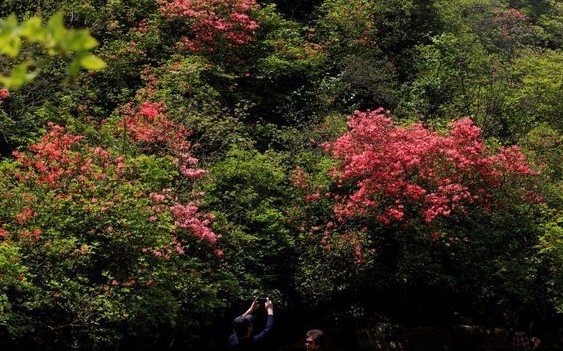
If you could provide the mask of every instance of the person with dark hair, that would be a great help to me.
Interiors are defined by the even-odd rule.
[[[258,350],[261,344],[267,339],[271,332],[274,322],[273,302],[267,297],[265,299],[255,298],[248,310],[240,316],[236,317],[233,322],[233,332],[229,338],[229,344],[232,350],[237,350],[241,351],[245,350]],[[267,313],[266,325],[259,333],[255,333],[253,321],[254,321],[254,317],[252,314],[263,305]]]
[[[324,332],[321,330],[317,329],[313,329],[306,332],[305,345],[306,350],[321,350],[322,348],[324,337]]]

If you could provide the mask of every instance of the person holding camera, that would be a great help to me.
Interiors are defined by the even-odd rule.
[[[265,298],[255,298],[248,310],[240,316],[236,317],[233,322],[233,332],[229,338],[229,344],[232,350],[237,350],[241,351],[246,350],[257,350],[260,346],[270,336],[274,321],[273,302],[267,297]],[[254,319],[253,313],[261,307],[262,305],[267,313],[267,317],[265,327],[260,332],[256,333],[255,332],[253,323]]]

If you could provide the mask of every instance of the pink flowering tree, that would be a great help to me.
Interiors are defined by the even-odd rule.
[[[531,168],[517,146],[491,148],[484,140],[478,127],[468,118],[454,121],[446,131],[438,132],[417,123],[403,126],[397,124],[382,110],[357,112],[348,117],[347,130],[337,140],[323,144],[329,158],[322,159],[314,168],[299,168],[293,174],[294,184],[302,194],[297,204],[294,218],[300,237],[302,259],[298,278],[304,295],[318,300],[339,298],[353,291],[357,299],[362,299],[362,292],[379,291],[382,299],[404,297],[405,301],[426,300],[415,307],[429,306],[456,290],[463,292],[449,299],[452,307],[463,309],[468,300],[474,303],[482,298],[483,290],[498,289],[493,298],[503,299],[508,296],[525,304],[532,294],[519,284],[531,284],[528,272],[533,266],[529,260],[512,261],[501,258],[508,253],[533,257],[539,231],[532,223],[534,204],[542,201],[533,185],[538,173]],[[491,272],[499,270],[505,272],[496,275],[497,282],[490,278]],[[435,293],[420,298],[421,289]],[[459,270],[472,272],[461,276]],[[420,296],[413,300],[410,293]],[[386,305],[377,306],[385,311]]]
[[[527,178],[537,174],[526,164],[524,156],[517,146],[499,148],[498,152],[494,152],[487,147],[482,138],[480,129],[468,118],[454,122],[448,135],[442,135],[417,124],[406,127],[399,127],[380,110],[356,113],[348,119],[349,131],[333,143],[326,144],[326,150],[340,163],[331,171],[339,189],[348,188],[342,195],[337,195],[337,204],[333,209],[339,221],[356,217],[371,217],[386,225],[395,222],[408,221],[421,215],[427,224],[439,217],[447,217],[451,215],[463,215],[473,206],[489,207],[495,204],[495,197],[504,187],[509,186],[520,178]],[[531,195],[526,188],[517,189],[520,197],[526,201]]]
[[[495,44],[502,50],[510,55],[510,57],[515,57],[519,51],[526,46],[529,46],[539,39],[539,34],[536,28],[533,27],[528,16],[520,10],[512,8],[501,10],[493,11],[493,29],[492,38]]]
[[[198,210],[203,195],[192,186],[206,173],[196,165],[198,160],[190,154],[189,131],[167,118],[164,103],[144,102],[137,106],[127,106],[119,116],[95,126],[98,132],[80,135],[62,126],[51,124],[35,144],[14,153],[14,160],[6,159],[1,165],[3,176],[0,186],[0,302],[3,314],[0,324],[9,326],[10,337],[36,336],[46,340],[78,340],[94,348],[121,341],[120,331],[174,326],[182,318],[195,318],[215,304],[221,304],[216,295],[220,288],[212,288],[222,256],[221,244],[212,229],[213,215]],[[9,291],[20,291],[16,296]]]

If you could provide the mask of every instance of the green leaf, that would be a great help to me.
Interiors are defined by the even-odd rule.
[[[42,42],[45,38],[45,33],[42,29],[42,20],[38,17],[32,17],[23,23],[21,27],[21,35],[27,39],[32,42]]]
[[[21,39],[18,37],[14,37],[12,38],[0,38],[0,53],[6,54],[7,55],[11,57],[15,57],[19,54],[21,46]]]
[[[106,64],[103,60],[96,56],[91,54],[88,54],[88,55],[81,58],[79,62],[80,62],[81,66],[89,70],[100,70],[106,67],[107,66]]]
[[[48,53],[51,55],[63,53],[66,51],[67,30],[64,26],[63,15],[62,13],[57,13],[50,18],[47,24],[46,29],[44,45],[48,49]]]
[[[8,33],[9,35],[13,35],[16,30],[18,26],[18,22],[17,18],[14,14],[10,14],[6,19],[0,20],[0,35],[5,35],[3,34]]]
[[[106,67],[106,63],[98,57],[88,52],[100,43],[85,29],[67,29],[64,24],[64,15],[59,12],[52,16],[44,26],[40,17],[32,17],[19,24],[17,17],[13,14],[4,19],[0,19],[0,55],[5,55],[16,58],[20,53],[23,40],[40,43],[49,55],[65,55],[71,53],[76,53],[68,69],[70,76],[76,76],[82,68],[89,70],[100,70]],[[34,62],[28,62],[12,69],[11,73],[6,76],[0,76],[0,83],[7,87],[15,89],[31,80],[37,75],[39,71],[28,72],[28,66]]]
[[[80,50],[89,50],[94,48],[98,46],[100,44],[99,43],[95,38],[91,36],[88,30],[84,29],[80,30],[76,30],[80,35],[81,41],[82,39]]]
[[[64,48],[67,50],[77,52],[85,51],[93,48],[97,46],[99,42],[95,38],[91,37],[87,30],[72,30],[68,31],[67,35],[64,41],[65,43]]]
[[[20,87],[24,84],[32,80],[36,77],[39,72],[37,70],[30,72],[28,68],[29,63],[21,63],[13,68],[12,73],[8,76],[0,76],[0,84],[8,89],[16,89]]]

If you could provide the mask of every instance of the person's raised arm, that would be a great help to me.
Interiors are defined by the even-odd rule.
[[[259,305],[258,298],[255,298],[252,303],[250,307],[248,309],[242,316],[246,316],[251,314],[252,313],[257,309],[259,308]]]
[[[270,333],[272,329],[274,322],[274,312],[273,305],[272,301],[268,298],[266,298],[266,302],[265,302],[264,306],[268,314],[266,324],[263,330],[258,334],[254,336],[254,340],[256,341],[260,341],[266,338]]]

